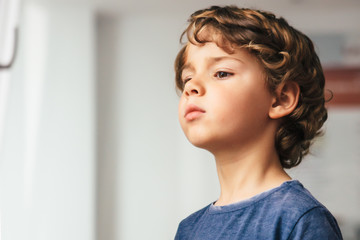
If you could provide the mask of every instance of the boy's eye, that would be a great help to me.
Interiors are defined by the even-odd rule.
[[[216,71],[215,77],[220,78],[218,79],[223,79],[228,77],[234,74],[222,71],[218,71],[217,73]]]
[[[186,83],[191,80],[191,78],[187,78],[183,80],[183,85],[184,87]]]

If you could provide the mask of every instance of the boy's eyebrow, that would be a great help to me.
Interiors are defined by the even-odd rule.
[[[231,60],[235,60],[243,64],[245,64],[243,63],[245,62],[240,59],[235,57],[227,56],[221,56],[219,57],[212,57],[208,58],[209,64],[207,65],[211,65],[215,63],[219,62],[223,60],[229,59]],[[194,66],[190,63],[188,63],[183,66],[182,71],[186,70],[190,70],[192,71],[194,70]]]
[[[222,56],[220,57],[214,57],[209,59],[209,61],[213,63],[228,59],[233,60],[235,60],[241,62],[243,64],[245,63],[240,59],[235,57],[227,56]]]

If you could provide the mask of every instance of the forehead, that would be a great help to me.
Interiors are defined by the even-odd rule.
[[[232,55],[230,54],[223,49],[218,46],[215,42],[208,42],[204,44],[196,44],[188,43],[186,48],[185,55],[185,62],[188,62],[195,58],[208,57],[206,58],[213,57],[228,56]]]
[[[204,44],[196,44],[188,43],[185,50],[184,55],[184,64],[183,69],[187,69],[193,67],[193,66],[202,62],[211,63],[227,60],[231,61],[232,60],[240,62],[244,64],[251,64],[257,62],[257,58],[251,54],[245,49],[240,47],[236,48],[232,48],[231,52],[218,46],[218,44],[214,42],[208,42]]]

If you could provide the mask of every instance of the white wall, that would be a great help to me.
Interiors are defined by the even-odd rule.
[[[24,1],[18,56],[11,83],[8,102],[2,151],[0,159],[1,225],[1,240],[33,240],[94,239],[94,142],[95,138],[94,119],[94,30],[92,9],[86,6],[40,4],[34,1]]]

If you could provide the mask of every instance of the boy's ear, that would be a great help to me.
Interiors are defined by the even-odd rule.
[[[278,119],[285,116],[290,114],[296,107],[298,103],[300,91],[300,87],[297,83],[292,81],[289,81],[285,83],[280,85],[279,85],[274,95],[271,107],[269,111],[269,117],[273,119]]]

